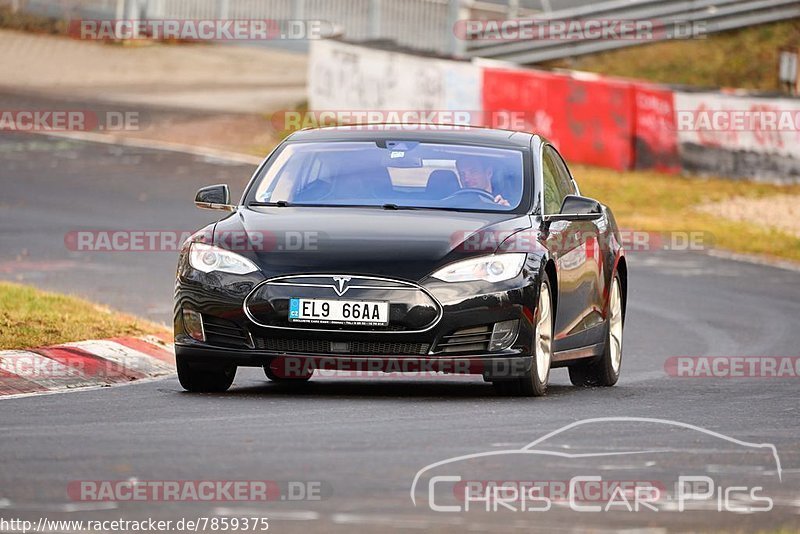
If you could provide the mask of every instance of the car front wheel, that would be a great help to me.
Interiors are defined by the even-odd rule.
[[[620,375],[622,355],[623,307],[621,294],[619,274],[615,274],[611,286],[609,296],[609,307],[607,323],[607,333],[604,352],[598,359],[574,364],[569,367],[569,376],[573,385],[586,387],[599,386],[612,386],[616,384]]]
[[[535,318],[536,325],[530,367],[522,377],[513,380],[499,381],[494,383],[496,390],[502,394],[530,396],[541,396],[545,395],[549,379],[553,350],[553,337],[554,321],[552,291],[548,277],[544,276],[540,285],[539,296]]]
[[[223,392],[229,389],[233,382],[236,372],[236,366],[205,367],[201,366],[196,366],[177,356],[176,360],[178,377],[181,385],[184,389],[190,392]]]

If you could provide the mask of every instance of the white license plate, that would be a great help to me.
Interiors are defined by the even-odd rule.
[[[386,325],[389,321],[389,303],[378,301],[363,301],[291,298],[289,302],[289,320],[325,324],[368,325]]]

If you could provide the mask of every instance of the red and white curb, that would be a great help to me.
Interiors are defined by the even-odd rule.
[[[108,386],[169,375],[175,372],[175,359],[172,345],[155,336],[123,337],[102,340],[92,340],[32,349],[0,351],[0,399],[15,396],[39,394],[91,387]]]

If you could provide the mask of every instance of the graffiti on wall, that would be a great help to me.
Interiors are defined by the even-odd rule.
[[[706,93],[675,92],[675,116],[677,135],[683,167],[687,170],[739,177],[787,180],[795,180],[800,177],[800,100],[786,99],[770,99]]]
[[[376,50],[329,40],[312,42],[309,66],[309,108],[315,110],[367,110],[392,111],[407,110],[426,111],[459,110],[480,113],[480,69],[470,63],[435,59],[388,51]]]
[[[633,124],[633,91],[629,83],[592,76],[574,76],[531,70],[485,68],[483,75],[483,108],[485,118],[496,118],[504,111],[524,119],[518,123],[524,130],[538,133],[548,138],[571,161],[608,167],[621,170],[630,168],[633,160],[632,130]]]
[[[634,87],[634,137],[635,169],[654,169],[662,172],[674,174],[680,172],[680,161],[675,126],[674,99],[672,90],[655,85],[636,83]]]

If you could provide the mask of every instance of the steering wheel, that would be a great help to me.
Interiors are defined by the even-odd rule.
[[[446,201],[455,198],[460,195],[469,194],[478,195],[483,201],[487,200],[494,204],[496,198],[490,193],[482,189],[474,188],[464,188],[459,190],[444,198],[443,201]]]

